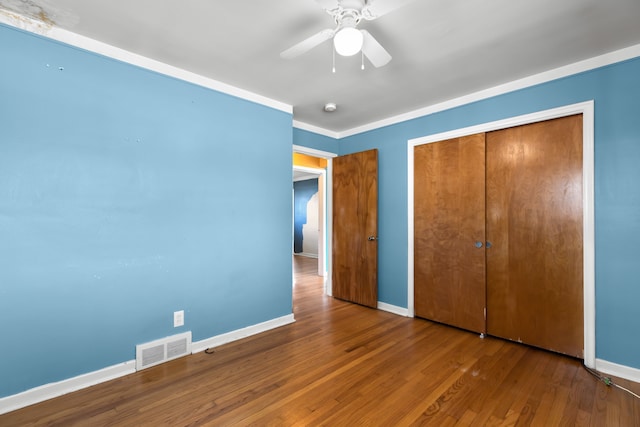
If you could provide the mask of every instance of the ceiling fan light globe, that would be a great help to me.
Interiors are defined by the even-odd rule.
[[[361,32],[355,28],[351,27],[346,27],[337,32],[334,37],[334,46],[337,53],[343,56],[353,56],[361,50],[363,43],[363,36]]]

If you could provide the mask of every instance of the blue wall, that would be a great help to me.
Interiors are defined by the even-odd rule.
[[[339,150],[339,143],[337,139],[296,128],[293,128],[293,136],[294,144],[318,150],[337,154]]]
[[[134,359],[135,345],[191,329],[194,342],[292,313],[291,274],[291,171],[292,119],[291,114],[229,96],[14,29],[0,25],[0,224],[0,397]],[[174,310],[185,310],[185,327],[173,328]],[[247,240],[252,242],[251,268],[246,268]]]
[[[318,178],[294,182],[294,248],[294,253],[303,253],[303,225],[307,223],[307,205],[309,201],[318,191]]]
[[[415,138],[589,100],[595,100],[595,154],[596,358],[640,369],[640,342],[635,331],[640,330],[640,316],[636,315],[640,294],[640,182],[640,59],[635,59],[558,80],[345,138],[339,141],[339,155],[375,148],[379,149],[379,301],[407,308],[407,140]],[[304,145],[306,141],[297,139],[294,132],[294,144]]]

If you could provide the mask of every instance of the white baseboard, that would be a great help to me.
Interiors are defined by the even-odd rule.
[[[136,361],[132,360],[57,382],[44,385],[10,396],[0,398],[0,415],[57,397],[136,372]],[[263,332],[295,322],[294,314],[285,316],[237,330],[200,341],[191,344],[191,353],[197,353],[206,349]]]
[[[401,307],[385,303],[378,301],[377,306],[379,310],[385,311],[402,316],[407,317],[409,317],[408,309]]]
[[[293,254],[296,256],[301,256],[309,258],[313,258],[317,259],[318,258],[318,254],[309,253],[303,252]]]
[[[134,359],[123,363],[57,382],[44,385],[13,395],[6,397],[0,398],[0,414],[6,413],[50,399],[117,378],[136,372]]]
[[[614,376],[639,383],[640,383],[640,369],[629,367],[624,365],[620,365],[615,363],[600,359],[596,359],[595,368],[599,372]]]
[[[192,343],[192,353],[196,353],[234,341],[244,338],[286,325],[295,322],[294,315],[290,314],[285,316],[233,331]]]
[[[44,385],[22,392],[18,394],[0,398],[0,415],[50,399],[101,383],[134,373],[136,363],[134,359],[123,363],[57,382]],[[195,353],[286,325],[295,322],[294,314],[285,316],[199,341],[192,343],[191,352]],[[617,364],[600,359],[596,359],[595,369],[603,373],[636,382],[640,383],[640,369]],[[378,302],[378,309],[402,316],[408,317],[408,309],[381,302]]]

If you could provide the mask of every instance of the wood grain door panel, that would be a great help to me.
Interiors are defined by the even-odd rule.
[[[333,159],[333,219],[332,288],[334,297],[370,307],[377,307],[377,194],[377,149],[341,156]]]
[[[582,116],[578,115],[487,133],[486,139],[487,153],[487,240],[493,244],[487,251],[487,333],[582,358],[584,349],[583,328],[583,284],[582,127]]]
[[[415,315],[480,333],[485,332],[485,239],[485,146],[484,133],[460,138],[417,146],[414,150],[414,276]],[[476,241],[483,245],[477,248]]]

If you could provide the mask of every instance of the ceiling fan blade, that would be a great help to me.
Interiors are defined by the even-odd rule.
[[[368,20],[372,20],[378,18],[415,0],[368,0],[366,6],[363,8],[362,13],[363,17]]]
[[[381,67],[387,64],[392,58],[391,56],[369,32],[365,30],[360,30],[363,35],[363,41],[362,52],[376,68]]]
[[[280,56],[285,59],[290,59],[298,56],[306,52],[319,45],[325,41],[331,39],[335,33],[335,29],[326,29],[321,31],[286,50],[280,53]]]

